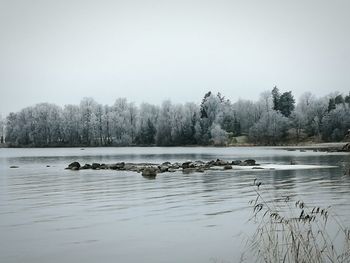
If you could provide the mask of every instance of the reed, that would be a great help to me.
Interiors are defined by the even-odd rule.
[[[256,198],[250,202],[253,211],[250,219],[257,227],[253,235],[248,238],[247,249],[256,262],[303,262],[307,263],[320,262],[350,262],[350,231],[341,222],[338,216],[333,213],[331,207],[309,206],[300,200],[293,200],[289,197],[284,197],[277,201],[269,201],[259,186],[262,184],[254,180],[254,190],[256,193]]]

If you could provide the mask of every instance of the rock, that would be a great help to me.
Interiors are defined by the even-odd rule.
[[[348,143],[344,145],[341,150],[342,151],[346,152],[350,152],[350,143]]]
[[[212,160],[206,163],[207,168],[208,167],[215,165],[216,161]]]
[[[296,165],[297,164],[295,160],[291,160],[290,163],[290,165]]]
[[[100,169],[109,169],[109,166],[105,164],[101,164],[100,167]]]
[[[79,162],[72,162],[72,163],[68,165],[67,169],[75,170],[79,170],[81,166]]]
[[[194,163],[192,162],[189,164],[189,168],[195,168],[198,166]]]
[[[98,163],[92,163],[92,169],[97,170],[95,169],[100,169],[100,166],[102,166]]]
[[[177,170],[178,169],[181,167],[179,164],[174,164],[169,167],[169,168]]]
[[[232,169],[232,166],[228,164],[224,166],[224,170],[227,170]]]
[[[123,170],[125,167],[125,163],[123,162],[119,162],[121,163],[116,163],[109,166],[110,169],[115,170]]]
[[[14,166],[10,166],[10,168],[19,168],[19,166],[18,166],[12,165]]]
[[[187,161],[187,162],[182,163],[182,168],[185,169],[190,168],[190,164],[193,163],[191,161]]]
[[[214,164],[214,165],[219,166],[223,166],[227,164],[228,164],[228,162],[223,160],[217,159]]]
[[[162,163],[162,165],[169,166],[171,165],[171,163],[167,161],[167,162]]]
[[[263,167],[255,166],[253,167],[251,168],[253,169],[265,169]]]
[[[197,169],[191,168],[183,168],[182,171],[183,173],[187,174],[195,172]]]
[[[89,164],[86,164],[79,169],[90,169],[93,167]]]
[[[231,164],[234,165],[239,165],[243,162],[240,160],[234,160],[234,162],[233,160]]]
[[[243,162],[244,164],[244,165],[248,166],[252,166],[256,165],[256,161],[252,159],[248,159]]]
[[[80,169],[77,167],[72,167],[71,170],[76,171]]]
[[[201,167],[199,169],[198,167],[196,171],[202,173],[206,172],[205,171],[205,169]]]
[[[172,168],[169,168],[168,171],[169,172],[174,173],[172,172],[176,172],[176,169]]]
[[[169,169],[170,168],[166,165],[162,164],[161,166],[158,166],[160,172],[163,173],[168,171]]]
[[[142,171],[142,176],[147,177],[152,177],[152,178],[156,177],[157,173],[157,168],[151,167],[145,167]]]
[[[50,167],[50,165],[46,165],[46,167]]]

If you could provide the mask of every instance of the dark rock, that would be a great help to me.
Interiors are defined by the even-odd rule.
[[[109,166],[110,169],[115,170],[123,170],[125,167],[125,163],[123,162],[119,162],[121,163],[116,163]]]
[[[228,162],[223,160],[217,159],[214,164],[214,165],[219,166],[224,166],[228,164]]]
[[[81,166],[79,162],[72,162],[72,163],[68,165],[67,169],[75,170],[79,170]]]
[[[80,169],[77,167],[72,167],[71,170],[76,171]]]
[[[239,165],[243,162],[240,160],[234,160],[234,162],[233,160],[231,164],[234,165]]]
[[[263,167],[255,166],[253,167],[251,168],[253,169],[265,169]]]
[[[18,166],[12,165],[14,166],[10,166],[10,168],[19,168],[19,166]]]
[[[86,164],[79,169],[90,169],[93,167],[89,164]]]
[[[232,166],[228,164],[224,166],[224,169],[227,170],[232,169]]]
[[[168,166],[163,164],[163,165],[158,166],[160,172],[163,173],[168,171],[169,169],[169,167]]]
[[[189,168],[195,168],[198,166],[194,163],[192,162],[189,164]]]
[[[172,172],[176,172],[176,169],[172,168],[169,168],[168,171],[169,172],[174,173]]]
[[[290,165],[296,165],[297,164],[295,160],[291,160],[290,163]]]
[[[50,167],[50,165],[46,165],[46,167]]]
[[[206,163],[207,168],[208,167],[215,165],[216,161],[212,160]]]
[[[101,164],[100,167],[100,169],[109,169],[109,166],[105,164]]]
[[[182,163],[182,168],[185,169],[190,168],[190,164],[193,163],[191,161],[187,161],[187,162]]]
[[[154,177],[152,178],[156,177],[157,173],[157,168],[153,167],[145,167],[142,171],[142,176],[147,177]]]
[[[346,152],[350,152],[350,143],[345,144],[342,148],[341,151]]]
[[[252,159],[248,159],[244,161],[244,164],[248,166],[252,166],[256,165],[256,161]]]
[[[92,163],[92,169],[97,170],[95,169],[100,169],[100,166],[102,166],[98,163]]]
[[[169,166],[171,165],[171,163],[167,161],[167,162],[162,163],[162,165]]]
[[[175,169],[175,170],[180,168],[181,166],[178,164],[174,164],[172,165],[168,168],[174,169]]]

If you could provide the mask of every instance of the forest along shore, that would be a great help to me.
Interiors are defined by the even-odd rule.
[[[304,93],[296,103],[291,91],[280,92],[275,86],[271,91],[262,92],[258,101],[245,100],[231,101],[220,93],[215,94],[209,91],[204,96],[200,103],[173,103],[169,100],[164,101],[161,105],[154,105],[147,103],[136,105],[125,98],[116,98],[114,105],[103,105],[90,98],[83,98],[79,105],[66,105],[62,107],[54,104],[42,103],[27,107],[17,112],[12,112],[4,119],[0,118],[0,137],[10,147],[44,147],[135,146],[179,146],[208,145],[221,146],[244,145],[290,145],[312,141],[323,142],[350,141],[350,95],[332,94],[319,98],[309,93]]]
[[[208,162],[204,162],[199,160],[194,162],[188,161],[181,163],[176,162],[176,163],[165,162],[161,164],[147,163],[128,163],[122,162],[111,164],[102,164],[98,163],[86,164],[82,166],[79,162],[71,162],[66,169],[75,171],[82,170],[90,169],[95,170],[108,170],[131,171],[141,173],[146,177],[155,177],[159,173],[182,171],[184,173],[199,172],[203,172],[206,170],[212,170],[219,169],[228,170],[233,169],[233,166],[250,166],[254,169],[261,169],[254,159],[228,161],[218,159],[216,160],[212,160]]]

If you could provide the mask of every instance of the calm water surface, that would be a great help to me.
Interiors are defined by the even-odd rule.
[[[247,203],[255,197],[252,185],[253,179],[257,178],[263,182],[262,191],[266,191],[271,199],[277,199],[288,194],[294,200],[302,199],[309,204],[332,205],[332,209],[340,216],[346,226],[350,226],[350,176],[343,176],[343,168],[346,163],[350,163],[350,154],[290,151],[276,148],[243,148],[177,147],[175,148],[89,148],[82,150],[78,148],[40,149],[0,149],[0,262],[153,262],[237,262],[244,247],[243,240],[254,228],[253,223],[247,222],[252,212]],[[98,171],[88,170],[75,172],[63,169],[71,162],[76,160],[82,163],[100,162],[111,163],[120,161],[133,162],[153,162],[158,163],[166,161],[209,160],[218,158],[229,160],[253,158],[262,164],[288,164],[294,159],[298,164],[327,165],[338,166],[334,168],[322,168],[302,170],[208,171],[204,173],[184,174],[182,172],[159,174],[155,180],[146,180],[139,173],[102,170]],[[18,165],[19,169],[10,169],[10,165]]]

